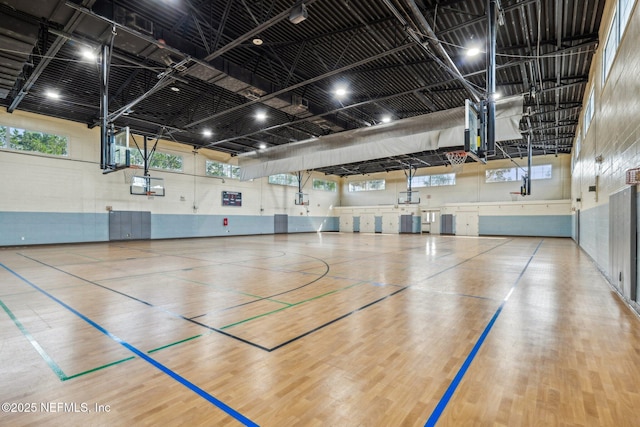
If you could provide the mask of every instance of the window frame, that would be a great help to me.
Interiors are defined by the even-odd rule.
[[[239,179],[240,167],[226,163],[218,161],[212,160],[205,160],[205,176],[219,177],[233,179]],[[215,174],[209,172],[209,166],[214,164],[221,165],[222,174]]]
[[[148,168],[161,171],[174,172],[183,172],[184,164],[184,160],[183,156],[175,154],[162,151],[154,151],[152,156],[148,163]],[[179,159],[180,167],[178,168],[167,168],[154,165],[154,160],[159,158],[155,156],[157,155],[170,157],[169,156]],[[130,164],[138,166],[144,166],[144,157],[142,153],[143,150],[134,147],[130,149]]]
[[[411,178],[410,183],[410,188],[425,188],[429,187],[452,186],[456,185],[456,173],[445,173],[443,174],[436,174],[415,176]],[[434,184],[434,178],[437,178],[437,182]]]
[[[353,181],[348,183],[348,192],[376,191],[382,191],[386,190],[386,179],[376,179],[374,180],[369,180]],[[382,183],[381,188],[375,188],[374,183]],[[357,188],[355,185],[362,186],[362,188]]]
[[[0,125],[0,126],[4,131],[4,136],[0,138],[0,149],[16,152],[48,156],[59,158],[69,158],[70,154],[70,138],[65,135],[61,135],[37,130],[33,130],[6,125]],[[40,134],[43,140],[47,139],[51,137],[61,140],[64,144],[62,151],[64,153],[47,152],[47,151],[17,148],[18,144],[12,143],[12,129],[21,132],[20,135],[29,134]],[[44,141],[46,147],[51,141]]]
[[[523,179],[525,172],[519,167],[513,167],[509,168],[503,168],[485,169],[485,183],[488,184],[498,183],[517,182]],[[531,180],[536,180],[553,179],[553,165],[551,164],[532,165],[532,173]],[[492,171],[508,171],[509,175],[512,179],[497,179],[489,180],[489,173]],[[544,172],[546,168],[549,168],[548,172]],[[547,176],[540,176],[540,174],[549,175]]]

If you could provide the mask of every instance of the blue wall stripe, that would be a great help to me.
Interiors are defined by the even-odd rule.
[[[512,294],[543,242],[541,240],[508,293],[498,308],[462,365],[429,418],[425,424],[425,427],[431,427],[435,426],[447,405],[463,378],[468,369],[492,328],[495,322],[498,318],[506,303]]]
[[[572,215],[515,215],[509,216],[506,215],[502,216],[479,216],[479,235],[485,235],[508,236],[526,236],[549,237],[571,237],[572,233]]]
[[[46,291],[42,289],[5,265],[0,262],[0,266],[24,282],[45,295],[65,308],[110,338],[126,348],[161,371],[177,381],[243,424],[247,426],[259,426],[257,424],[216,398],[178,374],[174,372],[154,359],[150,357],[144,352],[124,341],[84,315]]]
[[[66,213],[44,212],[0,212],[0,246],[6,246],[109,241],[109,215],[105,213]],[[274,217],[269,215],[205,215],[183,214],[151,214],[151,238],[155,239],[270,234],[274,234]],[[339,217],[319,216],[289,216],[289,232],[339,231]],[[223,218],[228,218],[229,226],[223,226]]]

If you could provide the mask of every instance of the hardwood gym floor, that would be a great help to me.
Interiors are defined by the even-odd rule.
[[[0,425],[186,425],[347,426],[637,426],[640,422],[640,321],[612,291],[593,263],[570,239],[536,238],[469,238],[421,235],[380,235],[325,233],[6,248],[0,250],[0,403]]]

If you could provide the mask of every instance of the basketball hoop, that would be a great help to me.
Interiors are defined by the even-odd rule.
[[[521,193],[522,192],[510,192],[512,202],[513,201],[517,201],[521,198],[519,197],[523,197]]]
[[[140,166],[136,165],[131,165],[127,168],[123,168],[124,174],[124,182],[127,184],[131,184],[133,177],[136,176],[138,171],[143,169]]]
[[[465,163],[467,156],[467,152],[463,150],[444,152],[451,165],[453,170],[455,173],[462,172],[464,163]]]

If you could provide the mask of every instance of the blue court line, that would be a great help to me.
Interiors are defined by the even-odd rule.
[[[101,332],[133,353],[194,392],[246,426],[257,426],[259,425],[246,417],[186,379],[147,355],[146,353],[140,350],[116,336],[95,322],[51,294],[39,287],[0,262],[0,266],[24,282],[45,295],[65,308]]]
[[[520,281],[524,274],[543,242],[543,240],[541,240],[513,285],[478,339],[476,343],[455,376],[434,410],[426,422],[424,427],[431,427],[435,426],[447,405],[463,378],[482,345],[511,295]]]

